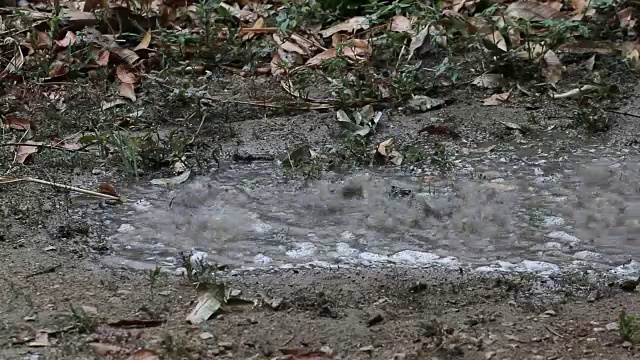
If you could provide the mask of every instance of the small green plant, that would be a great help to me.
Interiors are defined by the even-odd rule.
[[[619,316],[619,334],[622,341],[629,341],[633,343],[637,343],[640,339],[640,323],[636,316],[628,315],[623,309]]]
[[[180,254],[181,266],[185,269],[184,276],[190,283],[195,284],[196,287],[206,287],[209,285],[218,283],[217,278],[217,272],[224,268],[207,262],[204,258],[198,257],[192,262],[193,252],[187,253],[181,252]]]
[[[85,310],[80,307],[76,307],[70,304],[70,317],[74,327],[81,333],[90,333],[94,332],[95,328],[97,327],[97,323],[95,319],[88,314],[87,314]]]
[[[153,300],[155,293],[155,289],[162,275],[167,275],[162,272],[162,268],[158,266],[156,266],[153,270],[149,270],[149,296],[150,300]]]
[[[442,174],[446,174],[450,172],[454,167],[454,163],[449,157],[447,153],[445,145],[441,143],[436,143],[433,152],[431,156],[431,164]]]

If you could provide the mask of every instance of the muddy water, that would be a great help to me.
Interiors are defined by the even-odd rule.
[[[341,177],[327,175],[324,180],[303,182],[285,179],[275,164],[230,165],[209,175],[192,179],[172,190],[145,184],[129,190],[129,203],[108,215],[113,253],[106,261],[137,266],[177,266],[179,252],[198,251],[210,261],[237,267],[254,267],[313,262],[320,264],[366,264],[379,263],[421,265],[437,263],[450,266],[476,265],[482,269],[552,271],[565,267],[612,269],[621,266],[637,270],[635,261],[640,255],[640,156],[635,149],[613,150],[596,146],[573,149],[569,147],[536,145],[528,148],[506,149],[460,156],[454,175],[446,179],[431,174],[429,168],[383,173],[363,172]]]

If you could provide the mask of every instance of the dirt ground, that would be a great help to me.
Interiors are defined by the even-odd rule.
[[[93,208],[115,206],[98,201],[81,200],[74,194],[37,184],[1,185],[0,259],[0,359],[152,359],[151,351],[164,359],[270,359],[275,358],[312,359],[633,359],[639,355],[634,345],[622,341],[617,326],[621,309],[632,315],[640,312],[637,292],[624,292],[596,275],[595,280],[579,274],[555,280],[519,275],[470,275],[451,270],[382,268],[281,270],[230,275],[221,272],[219,279],[252,303],[229,304],[202,325],[188,325],[184,319],[197,303],[198,290],[181,276],[170,273],[153,276],[147,271],[105,267],[96,260],[110,250],[106,233],[86,216]],[[146,112],[135,120],[134,128],[144,129],[154,125],[165,133],[176,128],[197,139],[188,155],[196,173],[209,171],[221,159],[230,163],[237,154],[274,157],[294,144],[305,143],[315,148],[335,143],[338,131],[332,111],[286,113],[281,110],[258,110],[250,106],[228,102],[195,111],[192,105],[179,104],[165,92],[151,86],[145,91]],[[428,124],[453,124],[461,138],[445,138],[453,150],[519,141],[499,120],[529,125],[532,113],[542,120],[535,129],[561,128],[558,143],[588,141],[634,143],[636,130],[634,119],[615,115],[616,125],[607,136],[586,135],[582,129],[572,128],[572,108],[544,102],[489,108],[478,105],[478,92],[462,85],[447,95],[459,100],[451,106],[426,114],[386,113],[378,139],[394,136],[406,143],[416,140],[416,132]],[[0,160],[3,172],[16,176],[26,175],[92,189],[102,182],[111,182],[119,189],[169,172],[166,167],[144,172],[137,180],[122,172],[113,156],[100,161],[94,154],[42,152],[30,166],[10,166],[12,154],[6,151]],[[33,89],[28,115],[40,126],[40,132],[49,135],[91,130],[92,117],[117,119],[137,109],[125,106],[107,114],[99,109],[96,85],[88,83],[68,91],[68,113],[60,117],[40,89]],[[236,79],[220,78],[211,87],[235,100],[249,93]],[[426,147],[431,137],[413,142]],[[638,110],[630,101],[624,111]],[[146,348],[150,353],[134,352]]]

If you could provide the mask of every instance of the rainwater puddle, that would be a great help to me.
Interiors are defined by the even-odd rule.
[[[150,185],[129,189],[128,203],[108,214],[113,254],[105,259],[108,263],[144,267],[162,266],[179,267],[179,252],[195,252],[209,261],[234,267],[263,267],[310,263],[329,265],[367,265],[378,264],[472,266],[485,271],[524,271],[551,272],[564,268],[595,268],[634,274],[640,271],[637,261],[640,251],[640,157],[635,150],[615,151],[593,147],[567,151],[528,151],[526,156],[500,152],[462,158],[452,180],[425,175],[424,169],[413,169],[413,174],[363,173],[317,181],[287,181],[274,164],[235,165],[206,177],[196,177],[172,190]]]

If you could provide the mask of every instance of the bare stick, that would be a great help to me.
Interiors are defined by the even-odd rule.
[[[121,202],[122,200],[120,197],[93,191],[71,186],[47,181],[29,177],[23,178],[12,178],[0,177],[0,184],[5,183],[17,182],[24,181],[38,183],[60,188],[67,190],[76,192],[97,197],[109,200],[112,200]]]

